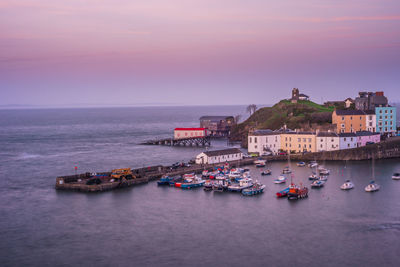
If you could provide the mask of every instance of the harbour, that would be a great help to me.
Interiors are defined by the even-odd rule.
[[[3,236],[0,253],[4,266],[27,265],[56,265],[60,262],[69,265],[91,265],[95,256],[97,265],[105,266],[111,262],[120,265],[169,266],[183,265],[210,266],[229,264],[233,266],[253,265],[258,266],[273,265],[274,262],[313,266],[330,265],[353,266],[357,265],[372,266],[383,263],[389,266],[398,265],[396,247],[399,216],[393,210],[398,210],[400,183],[390,177],[400,170],[398,158],[377,159],[375,165],[376,181],[381,187],[378,192],[368,193],[363,189],[371,180],[371,160],[326,160],[324,166],[330,170],[330,177],[322,189],[309,189],[309,197],[298,201],[289,201],[285,198],[277,198],[276,193],[288,187],[290,180],[283,184],[272,183],[287,165],[287,156],[277,156],[276,160],[268,159],[265,168],[256,168],[252,159],[242,167],[250,170],[251,178],[265,185],[263,193],[247,197],[239,193],[204,191],[201,187],[185,190],[175,187],[157,185],[158,176],[147,182],[100,193],[82,193],[69,190],[54,190],[56,176],[74,176],[74,166],[78,167],[77,173],[109,173],[112,169],[128,167],[134,170],[163,166],[170,167],[176,162],[186,162],[204,151],[205,147],[145,146],[138,144],[148,139],[150,131],[157,137],[169,136],[171,128],[183,124],[196,127],[201,108],[167,108],[93,109],[69,110],[3,111],[0,118],[2,137],[0,195],[3,215],[0,220]],[[310,186],[311,169],[307,166],[297,167],[295,155],[291,155],[291,166],[295,183]],[[239,112],[245,108],[240,107],[222,107],[207,108],[218,114]],[[226,149],[226,141],[212,140],[210,150]],[[355,186],[347,192],[339,188],[348,178]],[[308,246],[293,246],[293,236]],[[171,174],[192,173],[192,166]],[[309,247],[320,247],[320,258],[314,258],[315,251]],[[271,175],[261,175],[262,170],[271,169]],[[172,116],[177,113],[185,114],[184,119]],[[144,116],[148,124],[138,125]],[[341,257],[351,250],[351,256]],[[43,126],[44,121],[51,126]],[[32,136],[26,138],[28,131]]]

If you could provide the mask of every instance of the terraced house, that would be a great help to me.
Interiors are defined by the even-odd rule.
[[[285,133],[281,134],[281,150],[285,151],[289,151],[298,153],[305,152],[316,152],[316,137],[315,133],[311,132],[288,132],[290,133]]]
[[[396,132],[397,125],[396,124],[396,107],[394,107],[387,105],[389,106],[380,106],[375,108],[376,120],[376,131],[382,134],[395,134]]]
[[[335,110],[332,114],[332,124],[335,124],[337,133],[354,133],[358,131],[365,131],[366,129],[367,115],[364,111],[360,110]]]
[[[281,136],[280,136],[282,132],[269,130],[257,130],[248,135],[248,152],[251,153],[258,153],[260,156],[269,152],[273,154],[277,154],[281,148]]]

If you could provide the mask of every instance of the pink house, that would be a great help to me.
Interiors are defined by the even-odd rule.
[[[380,134],[378,133],[373,133],[369,131],[358,131],[360,132],[356,132],[357,140],[357,147],[361,147],[366,145],[369,144],[376,143],[380,142]]]

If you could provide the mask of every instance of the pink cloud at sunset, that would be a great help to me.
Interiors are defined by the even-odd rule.
[[[215,1],[173,0],[169,1],[151,0],[140,2],[124,0],[89,0],[51,1],[47,0],[27,1],[5,1],[0,2],[0,77],[4,94],[2,104],[24,99],[23,92],[41,89],[37,92],[57,91],[67,103],[71,101],[66,92],[88,90],[93,92],[100,91],[99,97],[106,99],[113,89],[105,86],[118,87],[122,94],[136,94],[135,90],[146,91],[139,94],[147,101],[156,92],[168,90],[201,90],[215,92],[216,87],[222,97],[230,88],[252,87],[245,89],[255,94],[248,96],[248,102],[260,101],[257,94],[264,92],[266,104],[284,97],[280,95],[271,96],[270,91],[288,90],[292,87],[302,87],[316,94],[340,98],[340,92],[381,89],[393,94],[399,81],[395,69],[399,69],[400,49],[400,2],[387,0],[379,1],[298,1],[225,0]],[[232,104],[237,104],[244,96],[239,94],[230,100]],[[25,98],[26,104],[33,98]]]

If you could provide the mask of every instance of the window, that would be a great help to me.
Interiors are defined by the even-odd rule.
[[[301,148],[301,144],[299,144],[298,147]]]
[[[348,147],[350,147],[350,144],[347,144]]]
[[[321,137],[321,142],[323,142],[323,139]]]
[[[385,119],[389,118],[387,117],[389,116],[385,116]]]
[[[390,113],[393,113],[393,110],[391,108]]]
[[[320,147],[323,148],[323,145],[321,143]]]
[[[331,142],[334,142],[334,139],[332,137]]]
[[[372,120],[372,116],[369,116],[369,120]]]
[[[249,137],[249,143],[252,143],[252,139],[253,138]]]
[[[342,120],[344,120],[344,116],[342,116]]]
[[[257,145],[253,146],[256,148],[254,149],[257,149]]]
[[[311,138],[308,138],[308,142],[311,142]]]
[[[372,126],[372,122],[369,122],[369,126]]]
[[[350,119],[351,120],[354,118],[351,116]]]
[[[257,143],[257,137],[254,138],[254,143]]]
[[[344,138],[344,141],[346,141],[346,138]]]
[[[268,137],[266,137],[266,143],[268,143]]]
[[[298,142],[301,142],[301,138],[298,138]]]
[[[360,120],[362,120],[362,117],[360,115]]]
[[[380,110],[379,113],[382,114],[382,110]]]
[[[393,119],[393,116],[391,114],[390,119]]]
[[[389,113],[388,112],[388,110],[385,110],[385,114]]]
[[[308,145],[304,144],[304,148],[308,147],[306,146]]]
[[[388,123],[389,122],[385,121],[385,125],[388,125]]]
[[[306,142],[306,138],[303,138],[303,142]]]
[[[287,141],[287,137],[285,137],[285,141]]]
[[[345,128],[345,124],[341,124],[341,128]]]
[[[309,144],[309,148],[311,148],[311,144]]]
[[[351,138],[351,141],[353,141],[353,138]]]
[[[289,141],[292,141],[291,138],[292,137],[289,137]]]
[[[390,125],[393,125],[393,121],[390,121]]]

